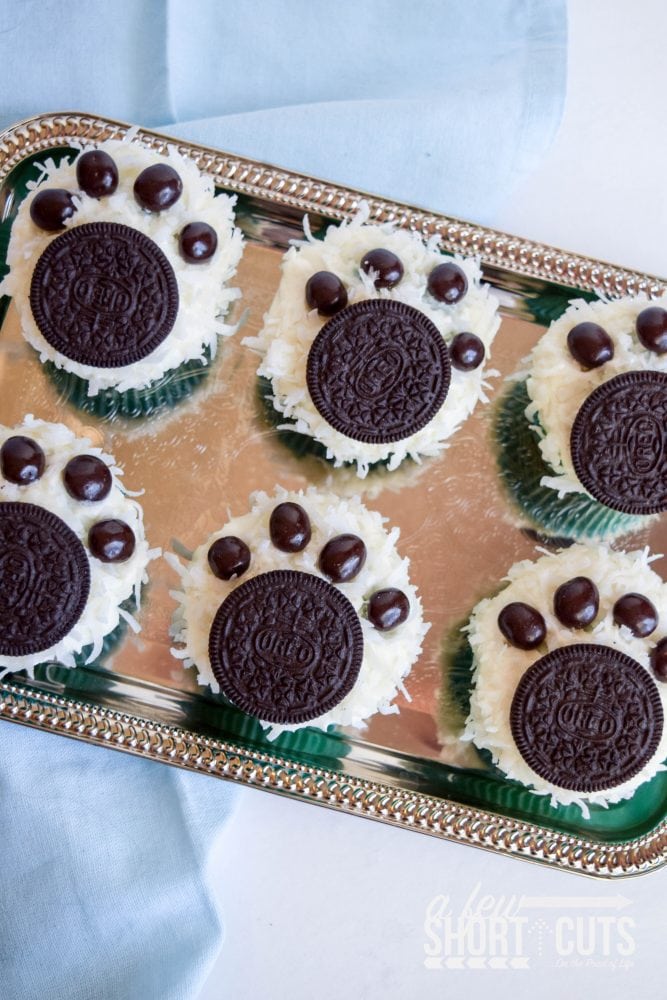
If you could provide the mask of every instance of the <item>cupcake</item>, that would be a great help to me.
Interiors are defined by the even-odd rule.
[[[553,323],[529,355],[526,377],[511,384],[499,405],[496,427],[501,475],[515,501],[534,524],[547,532],[582,540],[612,536],[643,527],[651,516],[667,509],[667,310],[643,297],[611,301],[575,302]]]
[[[234,227],[233,198],[215,194],[213,182],[170,146],[164,156],[131,141],[108,141],[97,148],[81,150],[71,161],[43,164],[37,184],[21,204],[11,230],[7,259],[10,270],[0,286],[0,292],[14,298],[24,336],[67,398],[97,415],[141,416],[187,395],[207,371],[221,338],[230,336],[236,330],[223,319],[240,290],[225,286],[234,274],[242,253],[242,234]]]
[[[236,707],[259,720],[272,736],[308,725],[324,730],[331,725],[360,727],[374,713],[390,714],[399,711],[393,701],[399,691],[406,694],[403,682],[420,653],[428,626],[424,623],[421,602],[408,576],[409,562],[396,551],[399,529],[386,530],[382,516],[366,509],[356,497],[345,500],[309,489],[305,492],[254,493],[248,514],[232,518],[198,547],[185,565],[170,553],[165,557],[180,576],[181,589],[172,594],[178,603],[171,632],[177,645],[171,652],[188,667],[196,669],[199,683],[223,694]]]
[[[637,788],[663,770],[667,753],[667,732],[663,723],[667,701],[667,585],[652,568],[648,549],[630,552],[612,551],[601,546],[577,544],[566,550],[515,564],[508,573],[505,589],[475,606],[466,629],[473,658],[473,685],[464,737],[491,755],[494,764],[508,777],[528,786],[535,794],[550,796],[552,805],[578,805],[586,816],[591,805],[604,807],[631,797]]]
[[[122,625],[140,631],[132,612],[139,607],[141,586],[147,581],[146,565],[157,553],[148,549],[140,505],[126,493],[114,458],[60,424],[49,423],[27,416],[22,424],[12,429],[0,426],[0,674],[25,670],[31,677],[37,664],[56,662],[69,668],[96,660]]]
[[[371,466],[384,462],[393,471],[405,460],[440,454],[451,436],[480,401],[486,401],[486,365],[499,323],[496,301],[481,282],[481,270],[476,260],[444,257],[437,249],[437,237],[425,242],[413,232],[365,222],[369,212],[366,206],[351,223],[328,227],[323,240],[314,239],[305,223],[306,239],[292,246],[283,258],[281,282],[258,336],[243,341],[263,357],[258,370],[261,388],[277,415],[274,421],[283,431],[301,435],[305,448],[310,447],[337,466],[354,463],[361,478]]]

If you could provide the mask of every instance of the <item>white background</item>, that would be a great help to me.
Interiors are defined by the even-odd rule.
[[[252,790],[241,789],[239,808],[214,850],[211,869],[226,929],[226,943],[201,995],[201,1000],[266,998],[270,1000],[416,998],[514,996],[518,991],[541,998],[596,996],[639,1000],[665,995],[667,879],[664,873],[612,883],[587,879],[496,856]],[[507,202],[497,227],[621,264],[667,275],[667,131],[665,127],[667,2],[660,0],[570,0],[568,94],[561,130],[539,169]],[[479,882],[482,893],[510,903],[511,896],[554,897],[553,907],[529,913],[545,920],[543,956],[532,955],[534,938],[530,936],[531,966],[528,970],[430,970],[424,967],[425,917],[428,904],[437,895],[449,895],[456,916]],[[560,917],[630,916],[635,949],[628,971],[596,966],[559,967],[554,953],[556,924]],[[599,937],[594,962],[604,961]]]

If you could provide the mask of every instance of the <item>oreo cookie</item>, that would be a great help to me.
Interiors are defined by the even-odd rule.
[[[327,581],[307,573],[288,570],[275,570],[255,576],[233,590],[218,609],[209,633],[209,653],[212,669],[224,695],[241,710],[264,721],[279,724],[300,724],[319,717],[337,705],[350,691],[358,677],[363,655],[363,633],[357,613],[348,599]]]
[[[179,302],[178,287],[173,269],[164,253],[149,237],[130,227],[112,222],[96,222],[73,227],[50,242],[37,262],[31,283],[30,302],[35,322],[47,342],[57,351],[72,361],[100,368],[118,368],[140,361],[154,351],[170,333],[176,318]]]
[[[0,504],[0,637],[0,654],[4,656],[24,656],[47,650],[62,640],[78,621],[84,609],[90,589],[90,568],[85,548],[73,531],[56,515],[42,507],[27,503],[8,502]]]
[[[575,471],[583,486],[595,500],[614,510],[633,515],[647,515],[667,510],[667,373],[647,370],[625,372],[603,383],[589,395],[580,408],[573,423],[570,440],[571,456]]]
[[[402,302],[388,299],[371,299],[348,306],[337,313],[322,328],[310,348],[307,365],[307,385],[312,400],[319,413],[335,430],[349,438],[369,444],[390,443],[408,438],[427,425],[444,403],[450,383],[451,369],[445,341],[433,323],[420,311]]]
[[[552,651],[535,662],[524,674],[514,694],[510,712],[511,731],[518,749],[525,761],[540,777],[556,786],[583,793],[596,792],[620,786],[639,772],[655,753],[660,742],[664,721],[660,694],[648,671],[628,655],[610,647],[596,644],[573,644]]]

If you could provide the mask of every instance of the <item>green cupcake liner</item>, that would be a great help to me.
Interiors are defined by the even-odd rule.
[[[79,653],[74,656],[75,665],[78,669],[87,666],[91,668],[102,667],[105,660],[116,648],[121,642],[129,627],[127,622],[121,617],[117,626],[103,638],[101,650],[95,661],[89,665],[87,661],[93,648],[92,644],[84,647]],[[51,684],[55,683],[69,685],[72,679],[72,668],[63,666],[56,661],[48,661],[41,664],[36,665],[34,669],[34,676],[36,680],[45,681]],[[137,610],[137,605],[134,597],[130,597],[119,606],[123,609],[133,615]],[[84,690],[87,686],[82,679],[84,675],[80,674],[77,689]],[[4,676],[22,676],[24,672],[20,671],[16,675],[9,674]],[[90,685],[95,689],[97,684]]]
[[[581,300],[589,302],[599,298],[595,292],[585,291],[570,287],[550,285],[538,294],[526,297],[525,304],[533,319],[541,325],[547,327],[553,322],[560,318],[567,309],[572,301]]]
[[[486,774],[492,783],[487,787],[484,802],[486,808],[512,809],[513,813],[531,821],[539,818],[560,827],[581,828],[582,818],[578,805],[552,805],[549,795],[539,795],[515,779],[510,779],[500,767],[494,763],[491,751],[471,743],[484,767]],[[474,655],[466,635],[457,628],[449,634],[442,658],[442,688],[465,719],[469,714],[473,686]],[[666,775],[660,774],[636,790],[632,798],[606,807],[589,803],[591,825],[604,831],[616,829],[620,826],[627,830],[627,822],[621,818],[629,813],[637,817],[650,815],[653,803],[660,800]]]
[[[257,376],[257,397],[260,403],[263,415],[269,425],[275,429],[277,438],[294,455],[299,459],[310,456],[332,463],[327,457],[324,446],[307,435],[286,429],[280,425],[295,423],[274,408],[272,400],[273,394],[271,381],[265,377]]]
[[[97,664],[101,664],[120,643],[128,630],[129,626],[125,619],[121,617],[117,626],[103,638],[101,652],[93,663]],[[81,652],[74,657],[76,666],[80,667],[85,665],[93,647],[90,645],[83,648]],[[137,604],[133,596],[125,601],[120,605],[121,609],[133,615],[137,612]]]
[[[257,376],[257,396],[261,406],[263,414],[268,424],[275,429],[279,440],[297,458],[313,457],[324,461],[333,468],[350,468],[355,466],[356,462],[345,462],[340,466],[334,466],[334,461],[327,457],[326,448],[319,442],[308,435],[284,428],[287,423],[295,426],[295,422],[286,417],[272,406],[273,391],[271,381],[265,377]],[[387,459],[368,464],[369,473],[386,471],[390,460]],[[401,463],[401,468],[413,463],[413,459],[407,458]]]
[[[618,512],[606,507],[584,493],[570,494],[560,499],[556,490],[539,485],[543,476],[553,476],[553,471],[543,460],[538,443],[538,436],[526,418],[525,411],[530,401],[525,380],[511,384],[497,404],[494,429],[498,467],[502,481],[515,504],[537,530],[566,541],[593,540],[614,537],[637,530],[644,526],[646,518]]]
[[[318,767],[327,766],[322,761],[327,759],[332,767],[349,752],[350,746],[339,727],[330,726],[325,730],[305,724],[294,732],[285,732],[277,737],[269,738],[267,732],[258,719],[243,712],[231,703],[222,693],[216,694],[211,693],[206,697],[200,699],[196,711],[197,723],[205,730],[216,736],[222,728],[230,736],[263,752],[278,752],[288,757],[293,755],[300,760],[311,759],[313,763],[319,760]]]
[[[470,713],[471,696],[473,685],[473,668],[474,662],[473,653],[466,633],[461,631],[461,626],[465,623],[461,623],[449,632],[441,660],[442,670],[442,679],[439,710],[441,726],[446,730],[455,715],[461,731]],[[490,773],[504,778],[503,772],[494,764],[491,752],[472,744],[474,750]]]
[[[88,382],[76,375],[58,368],[51,362],[44,363],[44,369],[64,400],[79,409],[103,419],[110,419],[118,417],[137,419],[149,416],[157,411],[173,407],[189,397],[193,392],[208,376],[210,369],[210,349],[205,349],[206,362],[197,359],[183,364],[152,383],[144,389],[121,392],[112,388],[104,389],[94,396],[88,396]]]

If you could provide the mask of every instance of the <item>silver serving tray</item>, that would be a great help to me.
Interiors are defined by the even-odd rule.
[[[241,334],[225,345],[208,378],[188,401],[142,421],[101,420],[67,404],[21,337],[15,312],[9,305],[0,333],[0,422],[12,425],[28,413],[65,423],[113,451],[126,470],[127,486],[146,489],[143,501],[149,542],[169,550],[175,540],[192,549],[225,520],[227,509],[243,513],[251,490],[314,485],[363,494],[364,501],[401,527],[400,551],[408,556],[432,627],[424,653],[409,677],[410,703],[400,698],[401,715],[374,717],[367,730],[324,733],[308,730],[268,743],[259,725],[200,688],[169,654],[168,626],[174,604],[167,591],[177,582],[164,560],[153,564],[138,637],[126,635],[101,663],[72,671],[47,663],[31,681],[19,673],[0,682],[0,717],[14,722],[306,800],[409,829],[568,870],[609,878],[653,871],[667,862],[667,783],[662,778],[645,794],[585,820],[574,810],[556,810],[485,765],[472,748],[456,740],[462,709],[450,695],[450,640],[477,600],[492,591],[513,561],[534,555],[536,541],[503,493],[496,471],[490,432],[490,408],[479,408],[444,456],[421,466],[361,481],[312,457],[297,456],[267,423],[257,396],[256,358],[240,345]],[[530,348],[552,313],[578,294],[595,291],[612,297],[644,291],[655,296],[666,288],[663,280],[447,217],[138,128],[134,140],[160,151],[171,141],[223,190],[238,194],[238,219],[248,242],[237,280],[244,294],[236,317],[244,316],[244,335],[257,330],[277,285],[281,255],[308,212],[314,230],[353,215],[362,197],[369,201],[371,221],[390,221],[428,236],[439,233],[444,251],[478,255],[502,303],[503,323],[493,350],[493,365],[506,377]],[[0,180],[2,263],[12,219],[34,169],[32,161],[60,155],[73,142],[124,137],[130,125],[83,114],[63,113],[36,117],[0,133]],[[663,522],[631,541],[667,551],[667,527]],[[504,379],[498,378],[492,395],[498,396]]]

